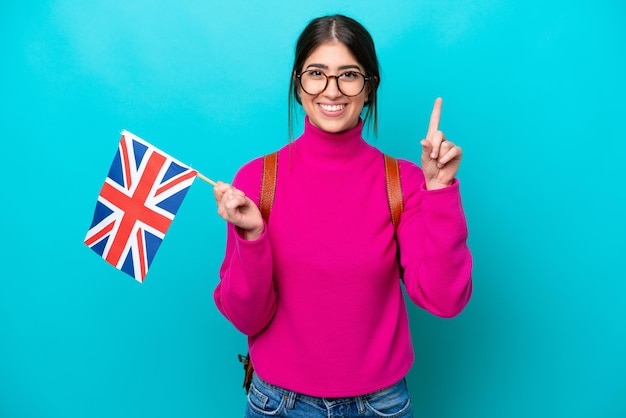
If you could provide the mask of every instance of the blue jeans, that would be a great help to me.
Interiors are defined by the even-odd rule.
[[[361,396],[342,398],[320,398],[303,395],[270,384],[262,380],[255,373],[250,387],[247,406],[244,417],[248,418],[271,417],[305,418],[366,417],[413,418],[412,408],[406,384],[404,379],[392,386],[373,393]]]

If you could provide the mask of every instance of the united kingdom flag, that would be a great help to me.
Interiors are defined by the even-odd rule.
[[[116,268],[132,276],[139,282],[143,281],[158,249],[188,190],[197,175],[196,171],[171,157],[140,138],[127,131],[123,131],[118,149],[97,201],[93,220],[85,239],[85,244]]]

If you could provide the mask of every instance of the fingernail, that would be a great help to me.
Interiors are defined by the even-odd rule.
[[[436,155],[434,152],[430,154],[430,157],[434,159],[435,157],[436,159]]]

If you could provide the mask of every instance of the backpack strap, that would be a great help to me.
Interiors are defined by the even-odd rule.
[[[385,164],[387,193],[392,223],[394,227],[394,232],[397,233],[399,223],[401,214],[403,211],[403,198],[400,178],[399,165],[398,160],[385,154],[384,157]]]
[[[263,159],[263,171],[260,195],[260,203],[259,208],[261,212],[262,216],[267,224],[269,217],[273,205],[275,192],[277,169],[278,160],[277,162],[278,151],[265,155]]]
[[[274,152],[263,157],[263,168],[259,204],[259,208],[263,218],[267,224],[269,217],[273,204],[274,200],[278,160],[277,162],[278,152]],[[254,368],[249,353],[245,356],[239,355],[239,361],[243,363],[244,375],[243,387],[248,395],[251,384]]]

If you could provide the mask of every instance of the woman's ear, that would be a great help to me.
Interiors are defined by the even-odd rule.
[[[364,104],[365,105],[369,105],[370,103],[370,99],[373,94],[377,89],[378,85],[378,81],[377,77],[373,77],[370,82],[366,83],[365,90],[366,94],[366,98]]]

